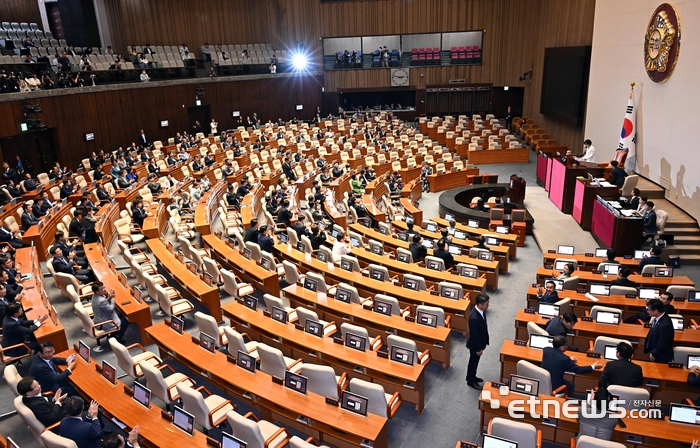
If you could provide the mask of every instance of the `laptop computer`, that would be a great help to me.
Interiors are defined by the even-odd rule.
[[[538,314],[546,316],[550,316],[552,317],[559,316],[560,307],[558,305],[542,303],[538,303]]]
[[[216,349],[216,339],[212,336],[200,331],[199,345],[206,350],[212,353],[214,353]]]
[[[673,403],[670,406],[670,422],[677,423],[692,424],[690,425],[700,426],[700,406],[695,406]]]
[[[604,349],[604,353],[603,356],[605,360],[612,361],[617,360],[617,346],[615,345],[605,345]]]
[[[601,248],[596,248],[594,253],[595,257],[602,258],[607,258],[607,250],[609,249]]]
[[[276,306],[273,306],[272,309],[271,313],[271,317],[272,319],[285,324],[287,323],[287,312],[286,310]]]
[[[420,324],[432,327],[437,327],[437,320],[438,316],[434,314],[423,311],[419,311],[416,316],[416,322]]]
[[[320,322],[309,319],[307,319],[305,325],[305,332],[318,337],[323,337],[324,330],[323,326]]]
[[[484,434],[482,444],[482,448],[518,448],[518,442],[495,436],[487,434]]]
[[[620,265],[616,264],[605,264],[604,267],[604,273],[610,275],[618,275],[620,269]]]
[[[392,312],[392,304],[383,301],[375,298],[374,302],[373,307],[374,312],[384,315],[389,316],[391,316]]]
[[[256,359],[252,356],[244,352],[239,350],[237,354],[236,363],[237,366],[252,373],[255,373],[256,363]]]
[[[254,311],[256,311],[258,302],[257,298],[250,296],[244,296],[243,299],[243,304],[248,308]]]
[[[295,391],[300,393],[306,396],[307,388],[307,377],[294,373],[286,369],[284,380],[284,386]]]
[[[673,277],[673,268],[667,267],[656,267],[654,270],[654,277],[668,278]]]
[[[639,289],[639,298],[642,299],[653,299],[658,297],[660,292],[660,290],[652,288],[643,288],[643,287]]]
[[[172,316],[171,317],[170,324],[170,328],[180,334],[183,334],[184,328],[184,319],[174,315]]]
[[[345,346],[352,348],[356,350],[364,352],[366,349],[366,338],[362,336],[350,332],[346,332],[345,337]]]
[[[241,440],[237,438],[232,435],[222,431],[222,437],[221,448],[246,448],[247,444]]]
[[[634,259],[640,260],[644,258],[645,255],[647,257],[651,256],[650,251],[650,250],[645,251],[643,250],[635,250],[634,253]]]

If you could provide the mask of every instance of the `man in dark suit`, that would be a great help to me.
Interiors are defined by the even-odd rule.
[[[274,246],[274,241],[272,237],[272,228],[265,225],[260,227],[260,231],[258,237],[257,243],[262,250],[272,254]]]
[[[628,318],[623,321],[626,323],[637,324],[639,319],[645,323],[650,323],[651,317],[648,312],[650,298],[647,302],[647,306],[640,312]],[[669,292],[662,292],[659,297],[664,307],[664,312],[667,314],[675,314],[675,308],[672,303],[673,299],[673,294]]]
[[[637,271],[640,275],[645,265],[665,265],[664,261],[660,257],[662,252],[662,248],[658,246],[653,246],[650,250],[650,256],[646,256],[640,260]]]
[[[69,229],[69,237],[73,237],[84,238],[84,229],[82,224],[83,212],[82,208],[76,208],[73,219],[70,221],[68,231]]]
[[[570,372],[576,374],[581,374],[591,372],[596,369],[600,369],[602,366],[598,361],[589,366],[577,366],[575,357],[570,357],[564,354],[568,347],[566,336],[556,336],[553,341],[553,347],[546,347],[543,351],[543,357],[541,367],[550,372],[552,387],[553,391],[563,385],[567,385],[567,396],[572,396],[574,389],[574,383],[564,379],[564,372]]]
[[[143,129],[141,129],[139,133],[139,135],[137,141],[139,146],[145,147],[149,146],[149,142],[148,138]]]
[[[292,228],[297,234],[299,240],[301,240],[302,235],[303,236],[310,236],[310,233],[308,229],[305,225],[305,216],[303,215],[299,215],[297,220],[294,224]]]
[[[509,131],[512,130],[512,121],[514,114],[512,110],[511,106],[508,106],[505,115],[505,121],[506,127]]]
[[[611,174],[611,183],[621,189],[624,183],[627,174],[624,169],[618,167],[618,163],[615,159],[609,163],[613,168]]]
[[[616,286],[635,287],[633,288],[639,287],[637,283],[628,279],[628,278],[631,273],[630,269],[627,267],[621,267],[618,271],[618,278],[612,281],[611,285]]]
[[[17,172],[15,169],[11,168],[7,162],[3,162],[3,170],[1,176],[4,182],[8,183],[11,179],[14,182],[18,181],[17,180]]]
[[[284,161],[282,165],[283,172],[287,178],[289,182],[294,182],[298,179],[291,167],[289,158],[285,156]]]
[[[687,379],[687,384],[688,384],[694,387],[700,388],[700,367],[694,365],[689,371]],[[694,401],[695,406],[700,406],[700,397]]]
[[[61,187],[60,190],[60,195],[61,199],[64,199],[75,193],[75,189],[73,184],[69,181],[65,181]]]
[[[452,267],[454,263],[454,258],[452,254],[446,249],[447,245],[447,239],[442,238],[437,241],[437,247],[434,251],[432,255],[443,260],[445,265],[446,270]]]
[[[644,234],[652,234],[657,232],[656,218],[657,218],[656,212],[654,210],[655,205],[653,201],[647,201],[646,206],[646,211],[643,216],[643,224],[642,229]]]
[[[279,224],[283,224],[287,227],[292,227],[291,221],[293,218],[293,213],[289,209],[289,202],[286,198],[282,203],[282,206],[278,212],[276,222]]]
[[[33,376],[39,383],[42,389],[55,392],[61,390],[69,395],[75,395],[76,393],[72,386],[68,383],[67,378],[76,367],[75,355],[71,355],[68,359],[54,356],[55,352],[55,346],[49,341],[43,341],[39,346],[39,350],[36,357],[33,360],[29,370],[29,375]],[[63,372],[59,372],[56,366],[60,365],[67,366]]]
[[[618,343],[616,352],[617,360],[609,361],[606,365],[600,377],[598,384],[599,387],[607,387],[611,385],[616,385],[630,387],[640,387],[643,383],[643,375],[641,366],[634,364],[631,360],[634,350],[630,343],[623,341]]]
[[[3,225],[0,225],[0,243],[8,243],[14,248],[19,248],[26,247],[26,244],[19,238],[18,238],[9,230]]]
[[[67,396],[59,388],[53,396],[46,396],[42,394],[42,386],[33,376],[28,376],[21,379],[17,385],[17,391],[22,397],[23,404],[29,408],[37,419],[41,423],[45,426],[53,425],[63,419],[66,413],[62,404],[65,400]]]
[[[540,286],[537,287],[537,298],[538,302],[552,304],[557,302],[560,300],[558,296],[554,282],[550,280],[546,282],[544,289]]]
[[[32,205],[28,203],[24,203],[24,212],[21,218],[22,226],[22,230],[26,232],[31,226],[36,224],[41,220],[36,217],[32,211]]]
[[[48,313],[40,318],[33,321],[23,320],[19,318],[23,315],[23,310],[20,304],[15,302],[6,306],[6,316],[3,322],[3,331],[2,346],[4,348],[24,343],[32,350],[36,351],[39,347],[33,332],[48,318]],[[5,351],[5,355],[10,356],[20,356],[26,353],[26,348],[20,347]]]
[[[72,396],[67,399],[65,405],[66,411],[66,415],[61,422],[59,431],[59,435],[73,440],[79,448],[100,448],[102,439],[104,434],[98,418],[99,404],[93,400],[89,406],[86,417],[81,417],[84,406],[84,400],[78,396]]]
[[[79,252],[84,256],[84,252],[82,248],[81,243],[79,240],[74,243],[76,245],[70,246],[68,245],[68,241],[65,234],[61,231],[57,231],[54,236],[54,247],[58,247],[61,248],[63,254],[71,255],[71,252],[75,252],[76,256],[78,252]],[[75,256],[73,259],[81,268],[85,268],[89,266],[89,263],[86,258]]]
[[[466,379],[468,386],[478,390],[482,390],[482,386],[478,384],[484,380],[476,376],[479,362],[484,350],[489,344],[489,337],[486,313],[490,303],[490,297],[483,293],[476,296],[475,306],[471,311],[468,320],[469,334],[466,345],[470,353],[468,364]]]
[[[420,234],[413,234],[412,240],[408,248],[412,255],[413,262],[417,263],[424,260],[424,259],[427,254],[427,248],[421,244],[423,239]]]
[[[251,220],[250,227],[246,231],[244,237],[244,242],[253,242],[257,244],[260,232],[258,228],[258,220],[254,218]]]
[[[571,332],[578,321],[577,316],[573,313],[569,312],[560,317],[560,316],[553,317],[546,325],[545,329],[550,336],[566,336],[570,330]]]
[[[5,186],[4,187],[13,198],[17,198],[22,196],[23,193],[22,193],[21,189],[16,186],[13,180],[9,180]]]
[[[154,173],[157,175],[161,174],[160,173],[160,169],[154,159],[151,159],[147,167],[149,173]]]
[[[624,206],[625,209],[637,210],[639,206],[640,201],[640,197],[641,191],[637,188],[632,189],[632,194],[631,198]]]
[[[649,361],[665,364],[673,360],[673,351],[674,329],[671,319],[665,311],[662,301],[658,299],[651,299],[648,303],[647,309],[650,316],[655,319],[647,335],[645,344],[644,353],[649,355]]]
[[[94,272],[90,269],[76,269],[74,265],[75,254],[72,252],[64,255],[60,247],[54,247],[52,255],[54,256],[53,265],[56,272],[66,273],[74,276],[82,283],[89,283],[95,280]]]
[[[6,297],[7,290],[4,284],[0,283],[0,329],[2,329],[2,325],[7,314],[6,315],[7,310],[7,306],[11,303]]]

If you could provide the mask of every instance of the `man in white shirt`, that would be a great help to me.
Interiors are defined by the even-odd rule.
[[[116,323],[118,330],[115,337],[120,344],[129,324],[128,320],[117,313],[114,300],[116,293],[113,289],[108,293],[103,283],[95,281],[92,285],[93,297],[92,295],[93,321],[100,322],[113,321],[115,324],[109,323],[102,325],[102,330],[110,330],[114,329]]]
[[[352,247],[344,233],[339,232],[333,245],[332,251],[333,261],[339,263],[343,255],[347,255],[351,253],[351,247]]]
[[[576,157],[575,160],[582,162],[595,162],[595,150],[590,139],[585,140],[583,145],[584,153],[582,157]]]
[[[146,72],[146,70],[142,70],[140,77],[141,82],[149,82],[150,80],[150,78]]]

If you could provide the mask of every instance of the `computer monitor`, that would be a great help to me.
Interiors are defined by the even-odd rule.
[[[414,218],[410,216],[406,216],[405,221],[407,223],[412,224],[410,223],[415,223],[415,219]]]
[[[351,301],[352,296],[352,292],[346,289],[342,288],[337,288],[336,292],[335,299],[345,303],[350,303]]]
[[[618,275],[620,269],[620,265],[616,264],[605,264],[604,267],[604,273],[610,275]]]
[[[409,254],[403,253],[398,253],[397,256],[397,261],[405,263],[409,263]]]
[[[212,353],[214,353],[216,349],[216,339],[212,336],[200,331],[199,344],[201,347]]]
[[[512,392],[533,396],[538,396],[539,388],[539,380],[520,376],[511,373],[509,385],[509,390]]]
[[[456,239],[461,240],[465,240],[467,236],[466,233],[460,230],[455,230],[453,237]]]
[[[418,291],[419,289],[419,282],[415,280],[404,277],[403,287],[411,290]]]
[[[284,244],[288,243],[288,241],[289,239],[287,234],[283,233],[281,233],[280,235],[279,233],[280,242]]]
[[[407,242],[408,242],[408,239],[409,235],[405,233],[399,233],[398,232],[397,237],[400,241]]]
[[[428,239],[423,239],[422,241],[422,245],[428,249],[433,249],[434,245],[432,240]]]
[[[271,317],[272,319],[285,324],[287,323],[287,311],[284,309],[273,305],[271,313]]]
[[[304,279],[303,285],[305,289],[315,292],[317,291],[318,283],[317,279],[312,279],[307,276]]]
[[[322,262],[327,262],[328,260],[328,256],[327,252],[323,251],[318,251],[317,255],[317,259]]]
[[[175,406],[173,410],[173,422],[174,426],[186,433],[190,435],[194,435],[194,425],[195,419],[193,415],[183,410],[182,408]]]
[[[695,406],[673,403],[670,406],[670,422],[690,424],[700,426],[700,406]]]
[[[468,220],[468,227],[473,228],[479,228],[479,224],[478,221],[474,220]]]
[[[367,408],[368,400],[366,397],[346,391],[343,391],[341,398],[341,409],[358,414],[363,416],[367,416]]]
[[[619,325],[620,321],[620,312],[598,311],[596,314],[595,322],[599,323]]]
[[[268,270],[272,270],[272,265],[269,259],[267,258],[261,258],[261,267],[264,269]]]
[[[150,409],[151,395],[151,391],[146,387],[135,381],[133,388],[133,398],[139,403],[145,407]]]
[[[563,284],[564,284],[563,280],[559,280],[552,278],[548,278],[550,279],[546,279],[545,284],[549,282],[553,282],[555,286],[555,290],[558,291],[563,291]]]
[[[254,311],[256,311],[258,302],[257,298],[247,295],[243,297],[243,304],[248,308]]]
[[[373,267],[372,266],[369,270],[369,275],[372,279],[380,281],[386,281],[385,273],[383,270]]]
[[[389,229],[383,226],[380,226],[378,229],[379,233],[383,235],[388,235],[389,231]]]
[[[487,250],[480,250],[478,253],[477,257],[479,260],[492,261],[493,255],[493,253]]]
[[[318,337],[323,337],[324,332],[324,328],[322,323],[309,319],[307,319],[305,323],[305,332]]]
[[[237,438],[232,435],[222,431],[222,439],[221,448],[246,448],[247,444],[241,440]]]
[[[496,246],[500,244],[499,238],[488,236],[485,239],[485,244],[490,245]]]
[[[642,299],[653,299],[658,297],[659,295],[660,290],[652,288],[643,288],[643,287],[639,289],[639,298]]]
[[[284,380],[284,386],[295,391],[300,393],[306,396],[307,388],[307,377],[294,373],[286,369]]]
[[[690,302],[700,302],[700,291],[696,290],[690,290],[692,291],[688,291],[687,300]]]
[[[445,220],[449,222],[450,221],[455,218],[454,217],[452,214],[446,213],[444,217]]]
[[[644,258],[644,256],[648,256],[647,257],[651,256],[650,251],[639,250],[635,250],[634,253],[634,259],[640,260]]]
[[[383,248],[380,246],[376,244],[372,244],[374,245],[371,245],[370,251],[372,254],[379,255],[379,256],[383,255]]]
[[[445,286],[443,285],[439,287],[439,292],[441,297],[450,299],[457,300],[460,298],[460,291],[457,287]]]
[[[683,331],[685,327],[683,317],[670,317],[671,320],[675,331]]]
[[[426,260],[426,268],[432,270],[441,271],[442,264],[439,261],[435,260]]]
[[[418,311],[416,318],[416,322],[420,324],[432,327],[437,327],[437,320],[438,316],[434,314],[423,311]]]
[[[686,365],[687,369],[689,369],[694,366],[700,367],[700,355],[696,355],[691,354],[687,355],[687,361]]]
[[[391,316],[392,312],[392,304],[375,298],[373,306],[373,311],[383,315],[390,316]]]
[[[243,369],[253,373],[255,372],[256,363],[256,359],[252,356],[244,352],[239,350],[237,354],[236,363],[237,366]]]
[[[658,277],[667,278],[673,277],[673,268],[667,267],[663,266],[665,267],[656,267],[654,270],[654,277]]]
[[[353,265],[350,261],[346,260],[341,260],[340,267],[343,270],[352,272],[353,270]]]
[[[603,296],[609,296],[610,294],[610,285],[606,284],[595,284],[591,283],[590,286],[589,291],[591,294]]]
[[[617,346],[615,345],[605,345],[604,350],[604,359],[609,361],[613,361],[618,359],[616,353],[617,355]]]
[[[140,287],[137,286],[131,289],[131,291],[132,295],[136,301],[138,303],[142,303],[142,291]]]
[[[531,348],[542,349],[553,346],[553,336],[542,335],[532,333],[529,338],[529,344],[528,344]]]
[[[448,252],[453,255],[461,255],[461,249],[459,246],[453,245],[449,245],[448,248]]]
[[[359,240],[355,237],[352,237],[351,235],[350,240],[351,244],[355,247],[360,247],[361,244]]]
[[[247,248],[243,248],[242,254],[246,259],[250,260],[252,252],[249,248],[245,247]]]
[[[305,252],[306,246],[307,245],[303,242],[299,241],[296,245],[296,249],[301,252]]]
[[[103,360],[102,365],[102,376],[112,384],[115,385],[117,380],[116,375],[116,371],[115,367],[108,363],[107,361]]]
[[[574,246],[562,245],[558,245],[557,253],[559,254],[570,255],[574,255]]]
[[[594,253],[595,257],[602,258],[607,258],[607,250],[609,249],[603,248],[596,248]]]
[[[569,262],[564,260],[565,261],[557,260],[559,261],[555,261],[554,268],[554,269],[558,271],[562,271],[564,268]]]
[[[508,234],[508,227],[504,226],[497,226],[496,229],[496,233],[503,234]]]
[[[484,434],[483,439],[482,448],[518,448],[518,442],[487,434]]]
[[[78,353],[81,358],[87,363],[89,364],[90,362],[90,347],[81,340],[79,340],[78,345]]]
[[[409,365],[413,365],[415,353],[411,350],[394,345],[390,347],[389,354],[389,358],[394,361]]]
[[[356,350],[364,352],[366,349],[366,337],[358,335],[350,332],[346,332],[345,337],[345,346],[352,348]]]
[[[437,232],[438,228],[437,224],[431,222],[426,225],[426,230],[433,233]]]
[[[558,305],[543,303],[539,303],[538,308],[538,314],[546,316],[559,316],[560,307]]]
[[[170,324],[170,328],[180,334],[183,334],[184,328],[184,319],[181,318],[177,316],[172,315],[171,317]]]

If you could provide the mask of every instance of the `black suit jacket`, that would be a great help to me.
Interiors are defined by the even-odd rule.
[[[25,342],[34,338],[33,333],[37,328],[33,321],[21,320],[16,320],[12,317],[6,316],[3,322],[3,332],[2,347],[7,347]],[[26,353],[26,349],[20,347],[4,352],[10,356],[18,356]]]
[[[673,360],[673,349],[674,331],[672,322],[668,314],[664,313],[658,320],[658,323],[650,328],[646,338],[644,353],[651,353],[655,358],[654,362],[663,363],[667,363]]]
[[[69,185],[64,185],[60,190],[60,195],[61,199],[64,199],[68,197],[75,192],[71,185],[70,187]]]
[[[244,237],[244,242],[253,242],[257,244],[258,241],[258,237],[260,233],[258,229],[258,228],[251,226],[246,230]]]
[[[84,232],[83,226],[82,226],[81,222],[74,218],[69,224],[69,236],[72,237],[82,237]],[[64,253],[65,256],[68,253]]]
[[[53,258],[53,266],[56,272],[59,272],[68,274],[75,275],[75,269],[71,262],[66,258],[67,254],[63,254],[64,256],[60,258]]]
[[[138,144],[145,147],[146,145],[147,147],[149,143],[147,135],[145,133],[143,134],[139,134],[138,139]]]
[[[40,384],[44,391],[54,391],[67,385],[66,379],[71,373],[70,369],[66,369],[61,373],[57,367],[55,372],[51,369],[47,362],[37,355],[33,360],[29,370],[29,375],[34,377]],[[65,358],[53,357],[50,362],[55,366],[68,364]]]
[[[427,248],[420,243],[410,242],[408,250],[411,252],[414,264],[423,260],[427,254]]]
[[[466,342],[466,346],[473,351],[480,351],[486,348],[489,344],[489,335],[486,321],[475,307],[472,308],[468,319],[469,335]]]
[[[636,287],[639,285],[636,282],[632,281],[627,278],[622,277],[611,281],[611,285],[615,286]]]
[[[133,208],[132,211],[132,215],[134,223],[136,223],[139,227],[143,227],[143,225],[144,221],[147,216],[147,211],[143,208]]]
[[[432,255],[443,260],[445,265],[445,269],[448,269],[453,266],[454,262],[454,258],[452,254],[447,250],[443,249],[435,249]]]
[[[21,219],[22,225],[22,229],[23,231],[27,231],[31,226],[39,222],[39,221],[33,213],[29,213],[25,212],[24,214],[23,212]]]
[[[606,387],[610,385],[617,385],[629,387],[640,387],[643,383],[643,376],[641,366],[635,364],[629,360],[619,359],[617,360],[608,362],[605,367],[598,382],[599,387]]]
[[[552,390],[556,389],[564,384],[564,372],[571,372],[575,374],[581,374],[593,371],[593,366],[579,366],[568,356],[559,350],[552,347],[546,347],[543,351],[543,358],[541,366],[543,368],[549,372],[551,376]]]
[[[657,231],[656,221],[657,217],[655,210],[651,210],[643,217],[643,232],[648,233],[653,233]]]
[[[568,334],[568,330],[565,326],[560,316],[556,316],[551,319],[546,325],[545,329],[550,336],[556,336],[560,335],[565,336]]]
[[[9,169],[3,171],[2,174],[2,179],[6,182],[10,180],[15,181],[16,181],[17,174],[16,170],[12,169],[13,168],[7,168]]]
[[[80,419],[67,417],[62,420],[59,431],[59,435],[73,440],[79,448],[100,448],[102,439],[104,434],[98,419],[92,420],[86,417]]]
[[[638,267],[638,273],[642,274],[641,273],[644,267],[644,266],[652,264],[659,265],[665,265],[665,263],[660,257],[656,256],[650,256],[641,260],[640,261]]]
[[[542,296],[537,296],[538,302],[545,303],[555,303],[559,301],[558,293],[559,292],[555,291],[552,293],[546,293]]]
[[[262,234],[259,234],[257,242],[261,249],[262,250],[271,253],[273,252],[274,244],[274,240],[270,237],[266,235]]]
[[[41,395],[42,396],[31,397],[23,396],[22,401],[33,413],[36,418],[45,426],[49,426],[59,421],[65,417],[65,408],[62,406],[57,404],[49,397]]]
[[[627,177],[627,174],[624,169],[617,167],[619,168],[613,168],[611,175],[612,177],[610,184],[611,183],[621,189],[623,185],[626,177]]]

